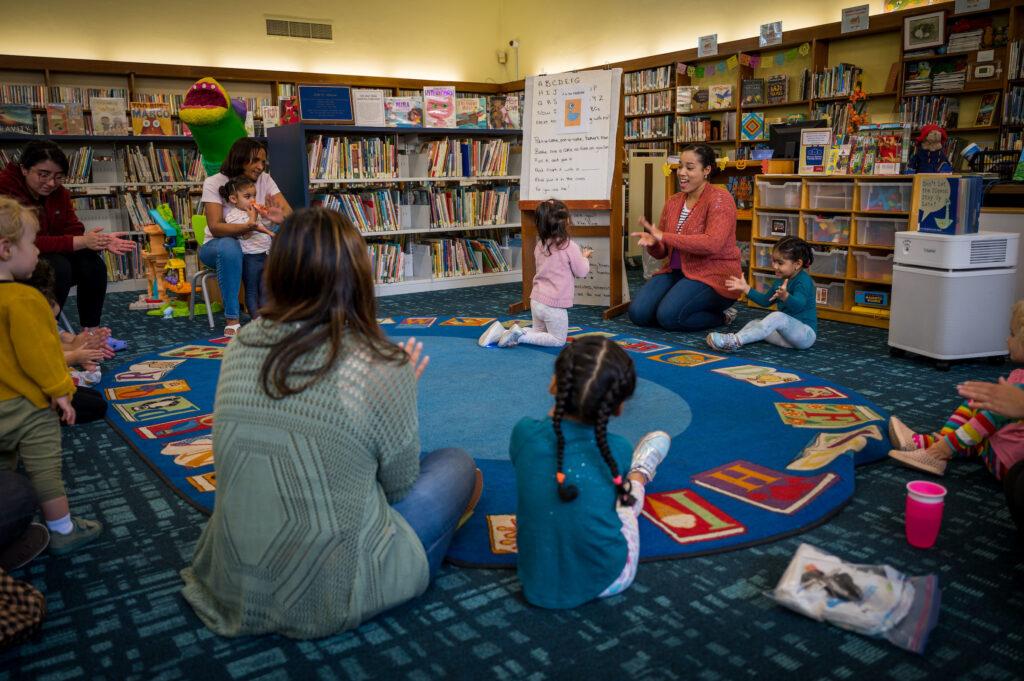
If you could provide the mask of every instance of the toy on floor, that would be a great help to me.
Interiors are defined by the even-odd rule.
[[[175,219],[169,205],[165,203],[149,210],[149,215],[154,221],[154,225],[147,225],[142,228],[149,237],[149,250],[145,257],[149,282],[150,297],[146,300],[158,300],[167,304],[173,297],[187,298],[191,292],[191,287],[186,274],[186,266],[184,258],[186,241],[182,230]]]

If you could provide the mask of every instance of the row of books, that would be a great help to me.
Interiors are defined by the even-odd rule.
[[[673,90],[664,90],[656,92],[636,95],[626,95],[624,101],[624,112],[626,116],[644,114],[657,114],[671,112],[673,108]]]
[[[140,247],[121,255],[117,255],[106,251],[101,254],[106,262],[107,277],[109,282],[121,281],[144,278],[147,274],[143,257],[142,239],[140,237]]]
[[[908,163],[912,147],[910,127],[897,124],[882,124],[880,125],[865,125],[851,135],[839,137],[823,151],[825,175],[899,175]],[[804,158],[805,149],[801,148],[801,159]]]
[[[392,138],[363,137],[354,138],[317,135],[310,138],[307,144],[309,178],[314,179],[362,179],[393,178],[398,176],[397,146]]]
[[[904,88],[904,95],[914,95],[945,92],[952,92],[962,90],[966,83],[968,73],[967,68],[967,61],[964,57],[948,61],[935,61],[927,60],[916,62],[907,62],[905,69]]]
[[[634,140],[647,139],[655,137],[671,137],[673,133],[673,116],[669,115],[655,117],[630,119],[625,121],[625,125],[624,136],[626,140]]]
[[[384,284],[397,283],[404,280],[406,254],[402,251],[401,244],[394,242],[384,242],[374,241],[367,244],[375,284]]]
[[[969,52],[981,49],[983,33],[983,29],[979,28],[978,29],[951,33],[948,38],[946,50],[947,54]]]
[[[36,107],[42,107],[49,103],[79,103],[88,108],[93,97],[117,97],[128,99],[128,88],[86,88],[66,86],[55,86],[12,84],[0,84],[0,103],[7,104],[24,104]]]
[[[672,64],[664,66],[635,72],[623,73],[623,86],[625,94],[631,94],[651,90],[668,88],[672,86],[674,77]]]
[[[1020,130],[1012,132],[1004,132],[1000,137],[999,149],[1019,151],[1024,149],[1024,134]]]
[[[45,105],[45,115],[35,112],[29,104],[0,104],[0,132],[21,134],[124,136],[160,136],[189,134],[186,126],[176,119],[172,119],[169,110],[162,105],[132,102],[128,111],[124,99],[116,98],[93,97],[92,107],[87,117],[82,103],[50,103]]]
[[[134,92],[132,96],[132,103],[158,104],[172,115],[177,117],[183,104],[184,94],[168,93],[146,93]],[[241,97],[233,96],[232,99],[240,99],[245,103],[247,112],[251,112],[257,120],[261,119],[263,110],[269,107],[277,110],[277,106],[272,106],[270,97]]]
[[[1009,42],[1008,59],[1007,65],[1008,67],[1008,73],[1007,77],[1012,80],[1024,77],[1024,50],[1021,49],[1024,45],[1024,41],[1018,41]]]
[[[510,206],[514,204],[511,188],[506,186],[487,189],[457,188],[436,188],[400,191],[395,189],[386,189],[323,194],[314,196],[314,204],[343,213],[363,232],[377,232],[419,228],[444,229],[470,227],[483,227],[508,224]]]
[[[863,71],[862,69],[851,64],[841,63],[832,68],[812,74],[811,97],[818,98],[841,96],[847,96],[853,93],[855,86]]]
[[[135,145],[117,149],[120,166],[123,170],[125,181],[130,182],[202,182],[206,176],[200,153],[197,148],[176,148],[156,147],[151,143],[147,145]]]
[[[850,112],[847,102],[841,101],[828,103],[816,103],[813,110],[812,119],[825,119],[829,120],[834,136],[844,135],[849,124]]]
[[[783,74],[778,74],[766,78],[755,78],[745,79],[741,82],[740,97],[740,106],[751,106],[765,104],[780,104],[790,101],[790,76]],[[801,74],[797,100],[807,100],[812,84],[812,79],[809,71],[805,68]],[[813,74],[815,79],[820,79],[819,87],[824,90],[831,77],[826,78],[827,72],[821,74]],[[821,93],[815,96],[829,96]]]
[[[899,122],[918,128],[930,123],[935,123],[947,129],[957,127],[959,111],[959,102],[957,98],[941,96],[924,96],[901,100],[899,108]]]
[[[484,190],[460,188],[430,188],[427,192],[430,208],[430,226],[443,229],[457,227],[486,226],[507,224],[507,220],[511,188],[507,186]]]
[[[664,150],[671,153],[673,149],[674,143],[671,139],[666,140],[625,140],[624,145],[627,149],[632,150],[642,149],[643,150]]]
[[[463,140],[446,138],[427,142],[425,147],[421,147],[420,154],[425,153],[428,160],[426,177],[492,177],[508,175],[509,163],[512,146],[509,141],[498,139],[483,140],[479,139]],[[410,160],[409,172],[414,176],[418,176],[419,168],[415,158]]]
[[[201,196],[191,194],[187,192],[164,189],[159,189],[151,192],[129,191],[119,194],[129,218],[129,223],[132,230],[141,230],[141,226],[154,223],[148,211],[162,204],[168,204],[175,219],[184,230],[190,231],[192,216],[199,211]]]
[[[424,242],[429,246],[432,262],[432,273],[435,278],[447,278],[494,272],[505,272],[511,269],[496,242],[490,239],[431,239]]]
[[[345,214],[353,224],[362,232],[375,232],[402,229],[402,223],[399,212],[399,191],[382,189],[380,190],[352,193],[330,194],[315,197],[314,202],[327,209]]]
[[[675,141],[682,143],[728,140],[735,139],[735,114],[726,113],[721,121],[712,119],[706,116],[677,117],[676,124]]]
[[[1002,120],[1004,124],[1013,124],[1015,125],[1024,124],[1024,87],[1019,86],[1015,86],[1010,88],[1006,95],[1004,103]]]

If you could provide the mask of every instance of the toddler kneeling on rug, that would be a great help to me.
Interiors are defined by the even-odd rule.
[[[1024,422],[988,410],[973,408],[968,399],[960,405],[938,432],[927,434],[916,433],[895,416],[891,417],[889,425],[890,438],[895,448],[889,453],[890,457],[911,468],[941,476],[945,471],[948,460],[954,458],[979,458],[998,480],[1002,480],[1007,472],[1015,463],[1024,460]],[[1011,334],[1007,341],[1011,361],[1024,364],[1024,299],[1014,305],[1011,318]],[[1016,369],[1009,375],[1008,383],[1024,390],[1024,369]]]
[[[522,418],[512,430],[509,455],[516,471],[518,571],[525,598],[532,604],[548,608],[571,608],[596,598],[615,595],[627,589],[635,578],[639,557],[638,517],[643,507],[645,489],[668,452],[671,438],[661,430],[646,434],[634,451],[626,439],[607,432],[608,419],[621,414],[623,403],[634,393],[636,377],[633,361],[617,344],[602,337],[583,337],[564,348],[558,357],[549,389],[555,396],[555,405],[547,419]]]
[[[781,347],[801,349],[809,349],[816,340],[817,320],[814,284],[806,269],[813,262],[813,254],[809,245],[803,240],[792,236],[781,239],[772,250],[772,263],[775,275],[780,278],[764,293],[753,289],[742,277],[729,277],[724,284],[728,290],[741,292],[758,305],[766,308],[776,303],[778,309],[762,319],[751,321],[736,333],[711,332],[706,338],[707,344],[715,350],[730,352],[738,350],[743,346],[762,340]]]

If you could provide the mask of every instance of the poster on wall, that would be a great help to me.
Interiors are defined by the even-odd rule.
[[[869,29],[869,5],[865,4],[857,6],[842,9],[841,34],[863,31]]]
[[[712,56],[716,56],[718,53],[717,34],[713,34],[706,36],[701,36],[698,41],[698,57],[701,58]]]

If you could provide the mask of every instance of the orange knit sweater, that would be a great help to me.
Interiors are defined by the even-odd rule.
[[[664,232],[662,241],[647,249],[650,255],[658,259],[666,258],[666,265],[655,274],[669,273],[672,250],[680,250],[682,271],[687,278],[705,283],[723,297],[737,299],[741,293],[726,290],[724,283],[728,276],[742,277],[740,253],[736,243],[736,208],[734,200],[727,190],[719,186],[708,183],[683,226],[681,233],[676,235],[676,227],[685,199],[684,193],[676,193],[666,201],[657,227]]]

